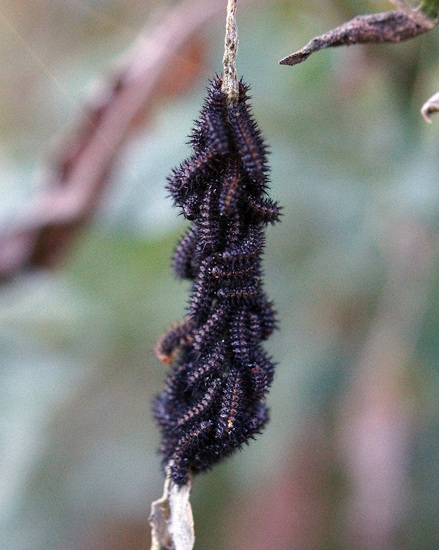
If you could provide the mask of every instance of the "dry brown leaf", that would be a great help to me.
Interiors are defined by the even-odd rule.
[[[404,41],[415,37],[426,32],[431,29],[419,24],[406,14],[398,11],[392,11],[376,14],[360,15],[323,35],[316,37],[300,50],[278,61],[282,65],[288,65],[292,66],[303,62],[314,52],[331,47],[346,46],[368,43],[388,43]]]

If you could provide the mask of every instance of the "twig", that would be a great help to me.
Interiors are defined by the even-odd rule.
[[[236,60],[238,48],[238,35],[236,19],[237,0],[228,0],[225,40],[225,48],[223,60],[223,80],[222,91],[227,95],[229,102],[233,105],[237,103],[239,96],[239,82],[236,67]]]
[[[171,549],[180,550],[192,550],[195,540],[192,510],[189,501],[191,486],[190,482],[180,488],[171,482],[170,469],[168,468],[167,475],[164,487],[164,493],[162,497],[156,501],[152,503],[151,510],[150,523],[152,530],[152,541],[151,550],[167,550]]]

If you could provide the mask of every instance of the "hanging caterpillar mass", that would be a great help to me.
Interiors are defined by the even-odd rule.
[[[263,290],[261,276],[261,257],[264,245],[263,227],[279,220],[280,206],[267,197],[269,168],[267,160],[267,148],[249,107],[248,86],[240,81],[238,104],[231,106],[221,89],[222,79],[218,76],[213,81],[203,108],[189,140],[194,152],[192,156],[175,169],[169,179],[168,188],[175,204],[193,224],[174,252],[173,267],[178,277],[192,280],[193,284],[187,318],[163,336],[156,349],[157,357],[171,369],[165,390],[155,401],[154,412],[162,433],[161,451],[164,463],[170,467],[172,480],[179,486],[187,483],[189,474],[205,470],[232,453],[259,433],[268,420],[268,412],[264,401],[274,375],[274,364],[261,347],[262,342],[270,336],[276,326],[275,311]]]

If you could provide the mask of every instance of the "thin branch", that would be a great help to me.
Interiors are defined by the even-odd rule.
[[[237,0],[228,0],[225,40],[225,48],[223,60],[223,83],[222,90],[227,96],[232,105],[237,103],[239,96],[239,82],[236,67],[236,60],[238,48],[238,33],[236,19]]]
[[[152,541],[151,550],[167,550],[171,549],[180,550],[192,550],[195,541],[194,526],[192,511],[190,504],[190,496],[191,484],[190,482],[180,488],[171,481],[170,468],[168,468],[164,488],[163,497],[152,503],[151,510],[150,523],[152,530]]]

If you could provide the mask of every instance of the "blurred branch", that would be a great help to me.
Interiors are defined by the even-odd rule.
[[[389,550],[395,547],[395,537],[408,511],[409,497],[407,493],[413,422],[410,412],[408,390],[406,384],[406,369],[412,360],[434,277],[434,268],[438,253],[438,235],[426,225],[414,220],[401,221],[391,224],[392,235],[382,249],[388,266],[387,279],[374,319],[354,370],[356,374],[341,408],[339,431],[340,448],[350,483],[350,496],[348,504],[348,529],[352,544],[355,548]]]
[[[134,126],[140,114],[151,108],[152,103],[170,86],[169,82],[179,78],[178,88],[187,85],[188,71],[178,72],[182,51],[210,20],[224,10],[224,6],[216,0],[184,0],[168,14],[159,25],[139,36],[133,47],[124,57],[116,74],[95,91],[92,99],[85,108],[86,113],[78,128],[59,141],[51,156],[54,160],[51,167],[43,174],[44,190],[26,205],[17,217],[8,226],[0,229],[0,279],[5,279],[33,266],[51,266],[57,261],[78,230],[93,214],[107,182],[108,175],[125,139]]]

